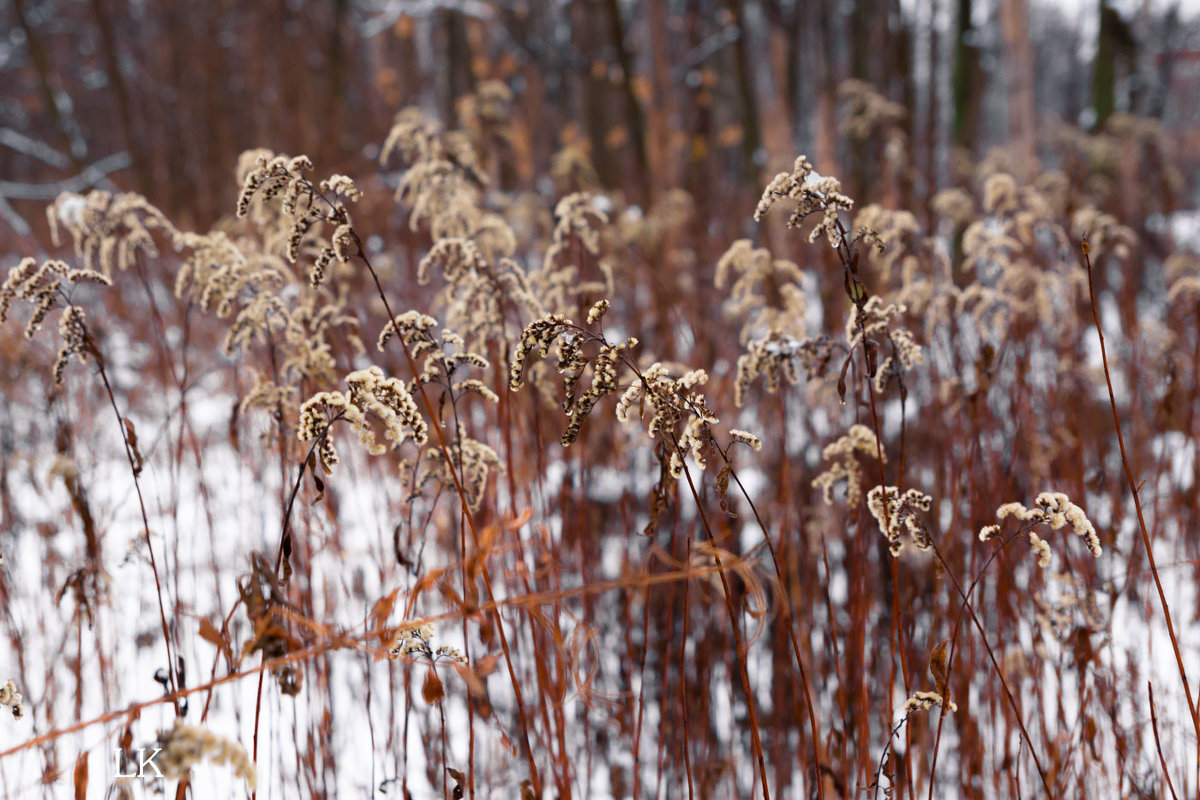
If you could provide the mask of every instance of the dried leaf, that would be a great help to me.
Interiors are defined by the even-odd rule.
[[[479,696],[485,694],[485,684],[477,674],[467,665],[458,663],[451,664],[467,686],[469,693],[473,696]]]
[[[464,797],[465,793],[462,785],[465,779],[464,775],[461,771],[448,767],[447,770],[452,780],[454,780],[456,785],[454,786],[451,797],[457,800]]]
[[[391,635],[389,631],[384,630],[393,611],[397,596],[400,591],[398,587],[375,602],[370,613],[371,628],[380,631],[380,641],[383,646],[387,646]]]
[[[239,419],[241,402],[237,398],[233,402],[228,428],[228,435],[229,441],[235,453],[240,453],[240,442],[239,427],[238,423]]]
[[[126,430],[126,438],[130,451],[133,462],[134,477],[139,476],[143,468],[143,460],[138,447],[138,440],[135,427],[132,421],[128,418],[124,418],[123,422]]]
[[[533,512],[531,508],[527,508],[518,515],[503,524],[508,529],[514,531],[518,530],[526,524],[532,518]]]
[[[720,469],[716,481],[716,485],[719,494],[723,499],[728,490],[731,473],[731,467],[727,464]]]
[[[75,800],[86,800],[88,783],[88,753],[84,751],[79,754],[75,763],[74,772],[74,796]]]
[[[944,698],[948,699],[948,651],[950,640],[945,638],[934,648],[930,656],[928,667],[929,671],[935,682],[935,690]]]
[[[434,669],[430,668],[422,685],[422,695],[425,701],[430,704],[439,702],[444,698],[445,694],[444,686]]]
[[[199,625],[199,633],[202,638],[217,647],[230,661],[232,657],[230,644],[227,638],[223,637],[218,629],[211,621],[206,618],[200,618]]]

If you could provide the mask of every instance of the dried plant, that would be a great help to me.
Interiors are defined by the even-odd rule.
[[[1195,793],[1190,725],[1200,730],[1183,631],[1192,611],[1175,591],[1200,553],[1186,532],[1196,527],[1200,256],[1175,242],[1162,217],[1183,203],[1185,183],[1169,126],[1116,114],[1093,131],[1051,130],[1038,171],[1008,149],[919,174],[923,118],[869,83],[825,81],[820,102],[843,183],[802,155],[759,190],[748,167],[786,147],[721,106],[723,44],[681,74],[695,102],[678,109],[669,70],[644,84],[618,53],[588,59],[584,93],[612,92],[646,117],[609,129],[605,115],[559,131],[530,124],[540,96],[526,59],[457,64],[445,125],[420,106],[402,108],[381,140],[378,175],[295,134],[312,157],[249,149],[238,158],[222,219],[167,215],[137,193],[64,192],[47,209],[52,254],[18,258],[0,288],[0,328],[6,408],[0,420],[0,611],[12,653],[0,701],[16,718],[0,781],[43,771],[44,792],[60,792],[62,753],[77,745],[76,796],[87,796],[87,752],[107,725],[124,762],[90,770],[127,798],[135,741],[151,740],[176,796],[213,794],[202,760],[226,764],[250,792],[323,796],[359,792],[368,762],[372,792],[476,798],[521,787],[520,796],[715,796],[1162,796],[1165,775]],[[474,43],[493,22],[448,10],[442,35]],[[1174,664],[1145,658],[1129,630],[1176,655]],[[425,18],[403,15],[383,35],[405,41]],[[759,36],[754,18],[734,25],[747,43]],[[708,21],[670,34],[703,39]],[[357,122],[354,99],[333,116]],[[151,721],[169,703],[175,720]]]

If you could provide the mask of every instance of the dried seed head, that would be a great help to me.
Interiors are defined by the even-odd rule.
[[[193,766],[206,760],[215,763],[227,763],[231,765],[236,776],[242,778],[252,791],[256,786],[256,768],[245,747],[238,742],[197,726],[184,725],[181,719],[176,719],[172,728],[159,731],[157,745],[162,750],[154,758],[154,762],[165,778],[176,779],[184,777]]]
[[[25,713],[25,708],[23,704],[23,697],[12,680],[8,680],[3,686],[0,686],[0,706],[8,706],[15,720],[23,717]]]

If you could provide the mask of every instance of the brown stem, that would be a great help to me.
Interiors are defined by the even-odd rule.
[[[492,604],[496,627],[512,685],[520,723],[523,749],[530,768],[530,776],[535,793],[540,797],[542,788],[528,736],[529,723],[522,692],[512,659],[511,651],[493,591],[491,577],[485,559],[481,559],[480,568],[489,600]],[[399,341],[432,424],[432,428],[448,465],[453,465],[455,461],[439,424],[437,414],[420,377],[421,373],[403,336],[395,336]],[[396,317],[391,308],[377,273],[367,256],[357,232],[352,230],[351,235],[355,244],[356,256],[361,260],[371,276],[390,322],[395,327]],[[462,509],[463,515],[471,532],[476,549],[480,549],[480,539],[465,490],[456,471],[451,467],[450,472]]]
[[[117,406],[114,393],[104,365],[104,360],[89,330],[84,326],[85,347],[93,357],[113,411],[117,419],[125,451],[130,467],[144,528],[143,532],[153,574],[167,659],[167,670],[171,695],[177,718],[181,715],[176,678],[176,662],[173,652],[163,597],[162,586],[151,540],[151,533],[144,499],[138,478],[139,467],[136,462],[125,419]]]
[[[1200,718],[1192,695],[1188,678],[1168,604],[1157,568],[1154,554],[1144,517],[1137,484],[1128,459],[1111,379],[1105,344],[1096,301],[1089,243],[1085,236],[1081,242],[1081,250],[1088,276],[1089,297],[1095,325],[1099,340],[1106,383],[1123,467],[1133,498],[1141,536],[1163,613],[1165,622],[1183,686],[1194,730],[1197,736],[1197,764],[1200,765]]]

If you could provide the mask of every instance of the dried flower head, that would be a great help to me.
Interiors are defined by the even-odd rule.
[[[9,708],[14,719],[19,719],[23,717],[25,713],[25,708],[23,704],[24,699],[12,680],[8,680],[3,686],[0,686],[0,706],[4,706]]]
[[[466,664],[467,659],[459,649],[448,646],[433,647],[434,626],[427,623],[402,626],[397,632],[388,651],[388,656],[394,660],[406,656],[422,656],[434,662],[443,660]]]
[[[906,701],[903,712],[906,716],[917,712],[927,710],[935,706],[944,706],[951,712],[957,711],[957,705],[952,701],[946,703],[942,695],[936,692],[924,691],[915,691]]]
[[[646,428],[649,438],[662,441],[669,456],[667,466],[670,477],[678,477],[682,474],[685,456],[689,455],[702,471],[707,465],[707,452],[713,441],[712,425],[720,421],[709,407],[703,394],[695,389],[708,381],[708,372],[699,369],[686,371],[679,378],[671,378],[667,365],[657,362],[646,369],[625,391],[618,402],[616,410],[617,418],[623,422],[644,417],[648,406],[651,413]],[[750,439],[742,439],[751,444],[757,439],[742,431]]]
[[[800,227],[810,215],[820,212],[822,218],[809,234],[810,243],[824,234],[831,246],[836,247],[841,243],[842,232],[838,216],[840,210],[849,210],[853,205],[853,201],[841,192],[841,183],[835,178],[822,176],[816,172],[803,154],[796,159],[791,173],[779,173],[766,187],[755,211],[754,218],[759,222],[775,203],[784,198],[795,200],[796,207],[788,219],[788,227]]]
[[[869,427],[855,423],[846,434],[824,448],[822,456],[825,461],[835,461],[828,469],[813,480],[812,487],[821,489],[826,504],[834,504],[833,488],[841,480],[847,481],[846,504],[853,508],[857,505],[862,493],[862,468],[856,456],[857,452],[877,459],[880,452],[875,434]]]
[[[1030,529],[1037,525],[1045,525],[1052,530],[1058,530],[1068,526],[1080,537],[1091,554],[1097,558],[1103,553],[1097,532],[1083,510],[1071,501],[1066,494],[1059,492],[1041,492],[1036,499],[1034,508],[1027,508],[1019,502],[1012,502],[1001,505],[996,512],[997,519],[1002,521],[1011,516],[1023,523],[1020,532],[1027,533],[1031,548],[1037,556],[1039,567],[1048,567],[1052,554],[1049,544]],[[1001,525],[988,525],[981,530],[979,536],[982,542],[999,536]]]
[[[48,260],[39,267],[33,258],[25,258],[18,266],[11,269],[0,289],[0,324],[7,320],[13,299],[26,299],[35,307],[23,334],[31,339],[44,322],[50,311],[69,297],[62,285],[92,282],[111,287],[111,280],[103,274],[89,269],[71,269],[62,261]],[[61,385],[68,360],[73,354],[83,361],[86,354],[97,355],[89,336],[82,307],[68,303],[59,320],[59,332],[63,341],[52,370],[55,385]]]
[[[439,480],[443,486],[452,486],[454,482],[449,470],[454,469],[460,477],[470,511],[478,511],[484,499],[490,475],[494,472],[504,472],[504,467],[499,456],[492,447],[467,435],[465,428],[459,423],[454,439],[447,447],[451,462],[446,462],[446,453],[440,448],[433,448],[428,451],[424,469],[417,479],[419,485],[430,479]]]
[[[509,373],[509,386],[514,392],[521,387],[527,359],[530,353],[535,351],[544,359],[549,353],[552,343],[565,331],[573,325],[572,321],[561,315],[554,314],[532,321],[524,330],[513,353]]]
[[[243,779],[252,791],[256,786],[257,779],[255,766],[245,747],[238,742],[197,726],[186,725],[177,717],[172,728],[159,731],[156,745],[161,751],[154,754],[154,762],[164,777],[171,779],[183,778],[197,764],[207,760],[215,764],[227,763],[233,768],[235,776]]]
[[[317,451],[326,469],[339,461],[328,430],[335,421],[346,420],[356,431],[363,446],[373,455],[382,454],[387,448],[376,440],[371,418],[382,424],[386,439],[395,449],[411,438],[418,446],[427,443],[428,425],[420,414],[406,384],[395,378],[387,378],[379,367],[374,366],[348,374],[345,379],[350,388],[346,393],[322,392],[310,397],[300,408],[297,435],[302,442],[322,438]]]
[[[305,155],[290,157],[283,155],[271,156],[264,152],[257,154],[255,168],[246,174],[237,203],[237,217],[244,217],[248,213],[252,200],[259,194],[263,201],[269,201],[283,192],[284,198],[284,213],[288,216],[294,216],[301,201],[306,199],[311,200],[313,194],[311,185],[301,172],[313,169],[312,161]]]
[[[760,438],[747,431],[735,428],[729,430],[730,436],[733,440],[747,445],[756,451],[761,450],[762,444]]]
[[[909,489],[901,495],[898,487],[891,486],[885,487],[875,486],[868,493],[867,506],[887,539],[892,556],[899,556],[904,546],[902,535],[906,530],[917,550],[926,550],[931,546],[930,533],[919,512],[929,512],[932,497],[914,489]]]
[[[110,278],[114,270],[125,270],[133,264],[139,253],[154,258],[160,254],[151,233],[157,229],[167,234],[176,248],[180,247],[183,234],[155,207],[137,193],[112,193],[95,189],[85,196],[68,192],[60,195],[46,210],[51,236],[55,245],[60,245],[60,231],[64,229],[71,235],[76,255],[83,260],[85,270],[97,269]]]

